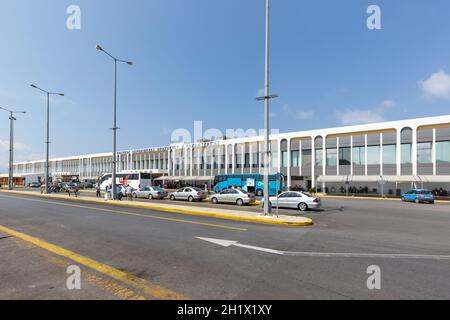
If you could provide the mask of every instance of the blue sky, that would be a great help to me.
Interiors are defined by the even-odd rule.
[[[111,151],[112,95],[112,61],[94,49],[97,43],[118,57],[133,60],[135,66],[119,65],[118,111],[120,128],[119,149],[125,149],[167,145],[172,131],[177,128],[193,129],[193,121],[202,119],[204,128],[231,129],[235,128],[258,129],[263,125],[262,104],[255,101],[264,79],[264,0],[103,0],[38,0],[1,0],[0,29],[2,45],[0,52],[0,106],[23,109],[29,112],[16,123],[16,158],[20,160],[43,159],[45,134],[45,100],[41,93],[30,88],[31,82],[53,91],[63,91],[67,97],[51,99],[51,156],[62,156]],[[281,97],[272,103],[272,126],[284,132],[368,122],[448,114],[450,98],[450,3],[446,0],[351,0],[345,1],[323,0],[272,0],[271,82],[273,91]],[[9,121],[6,113],[0,117],[0,169],[4,170],[7,160]],[[366,9],[371,4],[379,5],[382,13],[382,30],[368,30]],[[81,7],[81,30],[68,30],[66,9],[71,3]]]

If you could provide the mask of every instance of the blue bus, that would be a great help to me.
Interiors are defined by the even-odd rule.
[[[262,174],[226,174],[216,176],[214,182],[214,188],[213,190],[217,193],[221,192],[226,189],[233,188],[239,188],[250,193],[254,193],[258,196],[264,196],[264,185],[263,181],[264,177]],[[282,173],[275,174],[269,175],[269,196],[275,196],[284,191],[285,187],[285,182],[286,178]]]

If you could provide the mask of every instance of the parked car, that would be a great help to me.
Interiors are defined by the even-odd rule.
[[[178,190],[178,191],[171,193],[169,197],[171,201],[180,200],[188,200],[189,202],[200,201],[205,200],[208,196],[208,194],[203,190],[199,188],[193,187],[186,187],[188,188],[183,188]]]
[[[32,182],[27,185],[31,188],[40,188],[41,186],[42,185],[38,182]]]
[[[270,197],[270,203],[271,207],[275,207],[284,208],[288,208],[297,209],[301,211],[306,211],[310,209],[315,209],[320,208],[322,204],[321,199],[310,194],[305,192],[289,191],[291,192],[286,192],[282,193],[277,197]],[[262,203],[264,206],[264,199]]]
[[[213,204],[226,203],[231,203],[236,204],[239,206],[247,205],[255,203],[255,195],[251,193],[244,191],[236,189],[228,189],[224,190],[220,193],[211,196],[211,201]]]
[[[90,182],[82,182],[80,185],[80,189],[90,189],[94,188],[94,184]]]
[[[154,187],[149,186],[142,188],[139,190],[135,190],[133,193],[133,197],[135,198],[156,199],[162,199],[166,198],[168,194],[167,191],[166,191],[159,187]]]
[[[420,203],[429,203],[433,204],[435,202],[435,198],[433,193],[431,190],[421,189],[415,189],[406,193],[401,196],[402,201]]]
[[[79,189],[79,187],[74,183],[62,183],[59,185],[58,186],[61,192],[67,192],[71,190]]]

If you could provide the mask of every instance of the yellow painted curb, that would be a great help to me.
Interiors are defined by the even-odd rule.
[[[138,289],[148,295],[158,299],[171,300],[185,300],[188,298],[183,295],[149,282],[143,279],[130,274],[76,253],[45,241],[0,225],[0,231],[4,232],[10,235],[32,244],[49,252],[68,259],[85,266],[100,273],[108,276],[121,282]]]
[[[167,207],[148,205],[118,202],[106,202],[101,200],[70,197],[54,197],[50,195],[42,194],[37,194],[14,191],[0,191],[1,192],[7,194],[13,194],[28,195],[36,197],[51,199],[57,199],[73,201],[78,201],[108,205],[112,205],[126,207],[131,207],[143,209],[148,209],[165,212],[189,215],[203,216],[228,220],[259,223],[268,224],[291,227],[301,227],[314,225],[313,219],[305,218],[306,222],[294,222],[270,220],[264,218],[236,216],[218,213],[210,213],[201,211],[186,209],[167,208]]]

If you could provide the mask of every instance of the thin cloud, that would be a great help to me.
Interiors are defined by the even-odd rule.
[[[347,109],[342,112],[337,112],[335,116],[339,120],[341,124],[346,125],[354,125],[381,122],[385,121],[384,112],[398,105],[395,100],[383,100],[378,107],[363,109]]]
[[[301,120],[305,120],[312,119],[314,117],[314,113],[311,111],[300,111],[296,113],[296,119]]]
[[[313,111],[295,110],[291,109],[291,107],[287,104],[286,104],[282,106],[284,112],[290,116],[293,117],[298,120],[308,120],[314,118],[314,113]]]
[[[419,85],[422,91],[427,98],[433,99],[437,99],[450,100],[450,75],[445,72],[445,71],[441,70],[432,74],[428,79],[419,81]]]

